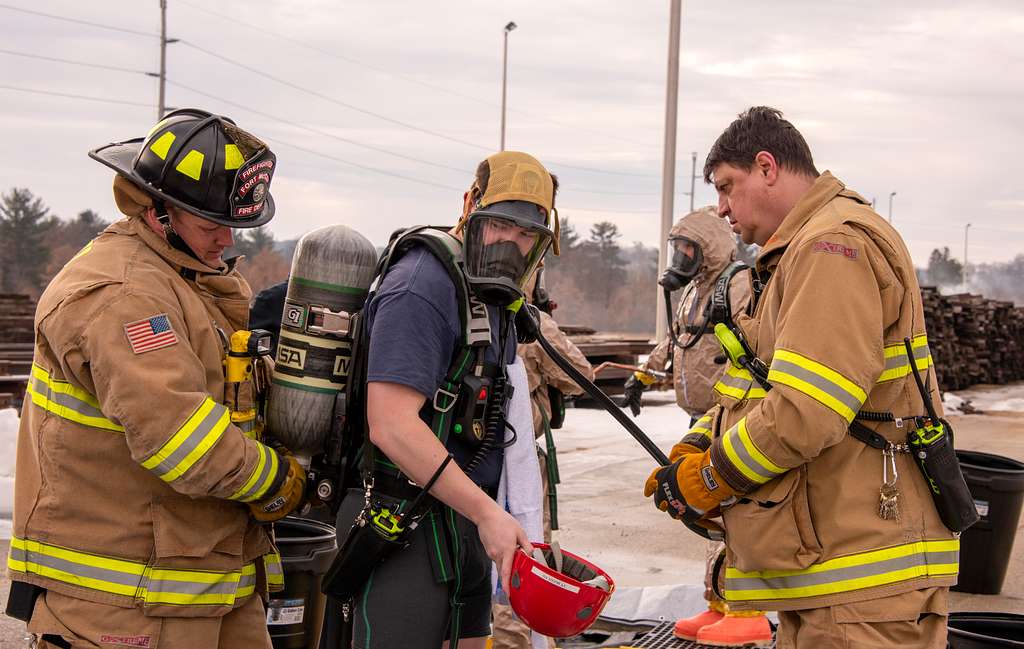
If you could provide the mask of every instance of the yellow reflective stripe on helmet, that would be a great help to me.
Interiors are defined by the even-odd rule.
[[[912,372],[903,342],[885,346],[884,351],[885,366],[876,383],[882,383],[908,376]],[[931,356],[926,334],[922,334],[912,338],[912,348],[916,366],[922,371],[933,365],[933,360]]]
[[[781,600],[820,596],[885,585],[922,577],[940,577],[957,575],[959,555],[959,539],[937,541],[920,541],[878,550],[841,557],[813,565],[803,570],[780,570],[745,572],[726,567],[725,591],[726,601],[752,601]]]
[[[864,390],[838,372],[806,357],[788,350],[780,349],[775,351],[768,378],[771,383],[786,385],[820,402],[839,414],[848,422],[852,421],[867,397]]]
[[[188,152],[175,168],[181,173],[197,181],[201,179],[202,168],[205,157],[200,151],[193,149]]]
[[[746,427],[746,416],[726,432],[723,438],[723,448],[730,463],[747,478],[757,484],[764,484],[789,470],[779,466],[770,460],[755,444],[749,434]]]
[[[261,499],[273,484],[277,476],[280,466],[277,453],[262,443],[257,442],[258,459],[248,480],[230,498],[234,500],[240,500],[244,502],[249,502]]]
[[[225,170],[229,170],[238,169],[244,162],[244,158],[236,145],[230,143],[225,145]]]
[[[155,140],[149,147],[152,152],[157,155],[160,159],[165,160],[168,152],[176,137],[172,132],[168,131]]]
[[[262,556],[265,570],[268,586],[273,587],[284,587],[284,575],[282,563],[280,555],[276,552]]]
[[[164,445],[142,463],[143,467],[149,470],[166,482],[171,482],[179,478],[198,462],[221,437],[230,424],[229,410],[207,396],[197,409]]]
[[[139,599],[146,604],[199,605],[232,606],[237,599],[253,594],[255,588],[255,563],[250,563],[239,570],[219,571],[169,569],[149,566],[145,563],[103,556],[17,537],[12,537],[7,565],[12,572],[37,575],[65,583],[102,592]]]
[[[31,369],[31,376],[26,390],[33,404],[64,419],[86,426],[124,433],[124,427],[105,417],[96,398],[84,390],[64,381],[53,379],[45,369],[33,363]]]

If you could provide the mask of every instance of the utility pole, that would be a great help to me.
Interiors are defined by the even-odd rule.
[[[510,21],[504,28],[503,62],[502,81],[501,121],[500,147],[500,151],[505,151],[506,133],[506,110],[507,88],[507,66],[508,44],[508,37],[510,32],[517,28],[516,22]]]
[[[889,194],[889,209],[888,218],[890,225],[892,222],[892,217],[893,199],[896,195],[898,193],[894,191]]]
[[[694,211],[695,192],[696,168],[697,152],[691,152],[692,163],[691,172],[691,185],[689,194],[690,196],[690,213]]]
[[[163,118],[165,111],[166,60],[166,48],[168,41],[166,37],[166,20],[167,0],[159,0],[161,15],[160,61],[159,86],[158,121]]]
[[[966,223],[964,231],[964,257],[962,269],[962,277],[963,289],[966,294],[967,291],[967,282],[968,250],[968,233],[971,223]]]
[[[665,134],[663,156],[663,179],[660,234],[658,242],[659,250],[659,261],[658,266],[659,276],[665,270],[668,260],[667,240],[673,217],[677,119],[680,38],[682,0],[671,0],[665,122]],[[656,290],[656,340],[660,342],[667,333],[667,315],[661,289],[659,285]]]

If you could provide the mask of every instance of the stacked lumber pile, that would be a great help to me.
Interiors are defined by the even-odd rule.
[[[969,294],[941,295],[932,287],[923,287],[922,292],[930,349],[935,362],[940,388],[944,390],[959,390],[978,384],[1001,384],[1024,379],[1024,308],[1015,307],[1012,302],[987,299],[981,296]]]
[[[35,301],[25,295],[0,293],[0,408],[15,406],[19,407],[23,396],[31,366],[33,348]]]
[[[649,354],[655,345],[650,341],[651,335],[634,334],[598,333],[590,328],[573,325],[560,325],[561,329],[586,357],[592,366],[596,368],[603,363],[610,362],[628,365],[637,365],[639,356]],[[595,384],[606,394],[613,395],[622,393],[624,383],[630,374],[630,370],[620,368],[608,367],[595,377]]]

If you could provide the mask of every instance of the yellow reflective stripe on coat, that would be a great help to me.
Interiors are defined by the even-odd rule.
[[[786,385],[818,401],[842,416],[850,423],[868,396],[864,390],[838,372],[806,357],[788,350],[779,349],[774,352],[768,379],[773,384]]]
[[[230,498],[234,500],[249,502],[261,499],[273,484],[280,468],[278,454],[264,444],[257,442],[258,460],[249,478]]]
[[[33,574],[76,586],[111,594],[135,598],[149,605],[169,604],[176,605],[204,605],[231,606],[239,599],[255,592],[255,564],[251,563],[236,571],[181,570],[152,567],[145,563],[92,554],[27,539],[12,537],[8,559],[8,568],[13,573]]]
[[[712,417],[709,415],[704,415],[694,423],[694,425],[689,429],[688,434],[698,434],[710,439],[712,431],[710,427],[712,422]]]
[[[283,588],[285,582],[283,568],[281,558],[279,554],[275,552],[263,556],[265,570],[268,587],[272,589]]]
[[[220,438],[230,425],[229,409],[207,397],[185,422],[159,450],[142,462],[142,466],[158,476],[166,482],[171,482],[179,478],[198,462]]]
[[[745,399],[763,399],[767,393],[760,385],[755,383],[752,375],[746,368],[737,368],[730,365],[712,388],[715,392],[739,401]]]
[[[31,369],[31,375],[27,388],[27,392],[31,398],[33,404],[64,419],[86,426],[124,433],[124,427],[104,416],[96,398],[84,390],[64,381],[52,378],[46,370],[33,363]]]
[[[748,479],[757,484],[764,484],[789,470],[773,463],[755,444],[749,434],[746,427],[746,416],[726,432],[722,440],[722,447],[730,463]]]
[[[908,376],[911,372],[910,362],[907,356],[905,345],[900,343],[885,346],[884,351],[885,367],[877,382],[882,383]],[[919,370],[923,371],[932,366],[934,362],[931,356],[926,334],[921,334],[913,338],[911,344],[916,366]]]
[[[883,549],[841,557],[813,565],[803,570],[781,570],[750,572],[742,572],[733,568],[726,568],[725,593],[727,601],[757,601],[793,599],[828,595],[900,582],[923,577],[943,577],[956,575],[958,571],[959,551],[959,539],[937,541],[920,541]]]

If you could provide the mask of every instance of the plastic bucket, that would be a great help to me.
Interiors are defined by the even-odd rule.
[[[958,450],[956,453],[967,485],[973,498],[980,517],[979,521],[962,533],[960,540],[960,566],[958,584],[952,590],[983,594],[998,594],[1002,587],[1011,555],[1024,498],[1024,463],[1002,456],[972,451]]]
[[[1024,649],[1024,616],[1004,613],[958,612],[949,614],[948,623],[948,646],[952,649]]]
[[[299,518],[287,517],[274,524],[277,546],[282,558],[285,586],[284,590],[272,593],[267,609],[267,625],[274,649],[299,649],[314,648],[318,645],[326,598],[320,591],[321,578],[333,559],[337,549],[335,528],[323,522]]]

